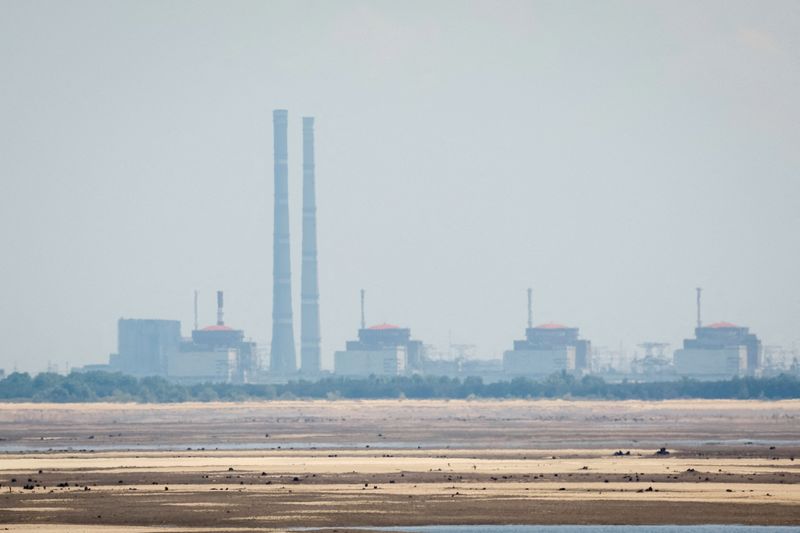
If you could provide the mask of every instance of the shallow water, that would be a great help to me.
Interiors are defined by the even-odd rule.
[[[554,526],[532,525],[467,525],[453,526],[443,525],[438,526],[381,527],[367,528],[372,531],[379,531],[413,533],[642,533],[646,532],[667,533],[780,533],[797,532],[800,528],[789,526],[755,526],[733,525],[701,525],[697,526],[669,525],[662,526],[646,525],[623,526],[607,525],[572,525]]]
[[[130,443],[124,444],[74,445],[66,446],[62,443],[44,442],[35,441],[24,444],[0,444],[0,453],[40,452],[45,451],[65,451],[69,452],[80,451],[106,452],[121,451],[209,451],[213,450],[230,451],[265,450],[370,449],[444,449],[449,445],[441,443],[427,443],[423,446],[417,443],[384,441],[364,443],[301,442],[287,442],[273,441],[269,443],[248,442],[244,443],[229,442],[190,444],[180,444],[146,443],[142,444]]]
[[[369,448],[406,450],[413,449],[487,449],[483,446],[472,447],[461,442],[453,443],[427,441],[423,443],[406,441],[338,442],[281,441],[276,439],[269,442],[237,442],[233,441],[210,443],[159,443],[93,444],[89,441],[68,445],[64,442],[44,441],[0,442],[0,453],[11,453],[57,451],[86,451],[103,452],[137,450],[146,451],[187,451],[215,450],[230,451],[263,450],[365,449]],[[647,442],[615,441],[588,443],[584,441],[559,441],[558,448],[589,449],[600,447],[612,449],[645,448],[655,449],[665,445],[669,448],[708,446],[752,446],[756,447],[777,446],[800,446],[800,440],[767,440],[735,439],[710,441],[704,440],[675,439],[671,440]],[[506,446],[507,449],[553,449],[552,443],[533,442],[529,443],[514,443]]]

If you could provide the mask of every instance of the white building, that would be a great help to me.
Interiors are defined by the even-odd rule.
[[[744,375],[747,371],[747,347],[743,345],[712,349],[708,348],[685,348],[674,351],[674,367],[677,375],[704,380],[722,380]]]
[[[402,346],[373,350],[355,350],[337,351],[334,355],[334,366],[336,375],[353,376],[394,376],[404,374],[406,369],[407,357],[406,348]]]
[[[520,376],[546,376],[563,371],[573,372],[576,367],[576,348],[572,346],[560,346],[547,349],[519,349],[505,351],[503,358],[503,369],[506,374]]]
[[[176,381],[197,383],[202,382],[231,382],[236,373],[237,349],[221,349],[210,351],[191,351],[170,353],[167,357],[167,377]]]

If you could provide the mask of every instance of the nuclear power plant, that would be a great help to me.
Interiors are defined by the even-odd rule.
[[[120,319],[118,323],[118,347],[107,365],[87,365],[86,370],[114,370],[137,376],[160,375],[179,382],[230,382],[237,383],[284,382],[293,379],[316,379],[330,373],[322,364],[318,259],[315,139],[315,118],[302,116],[302,218],[300,292],[300,357],[298,366],[294,333],[290,223],[289,112],[283,109],[273,110],[273,209],[272,330],[268,357],[241,331],[225,324],[222,290],[217,292],[217,323],[199,328],[197,291],[194,295],[195,322],[190,337],[181,337],[181,323],[175,320]],[[628,367],[594,361],[591,341],[581,338],[578,328],[551,322],[534,325],[532,288],[527,290],[527,325],[524,339],[514,341],[512,349],[503,352],[502,359],[465,358],[463,349],[475,346],[451,344],[446,357],[436,357],[421,341],[412,339],[410,328],[386,323],[366,326],[364,294],[361,290],[361,321],[356,340],[347,341],[344,349],[333,353],[333,373],[344,376],[390,376],[428,374],[457,377],[478,376],[491,381],[519,377],[539,379],[558,372],[577,376],[596,374],[608,380],[650,381],[689,378],[703,380],[759,375],[762,370],[762,343],[748,328],[722,321],[703,326],[701,318],[701,289],[696,289],[697,320],[694,338],[684,340],[682,347],[669,356],[664,342],[642,342],[645,353],[634,359]]]
[[[761,342],[757,336],[749,332],[749,328],[739,326],[729,322],[717,322],[703,327],[701,313],[701,289],[697,288],[697,324],[695,330],[695,338],[683,340],[683,348],[675,351],[674,362],[676,375],[703,380],[728,379],[733,377],[757,374],[760,367],[762,347]]]
[[[560,372],[588,373],[591,369],[590,362],[591,346],[590,342],[579,338],[579,329],[553,323],[548,323],[533,327],[532,289],[528,289],[528,315],[525,339],[514,341],[513,349],[505,352],[503,358],[503,369],[506,374],[516,376],[541,377]]]
[[[346,350],[334,352],[334,369],[336,374],[348,376],[393,376],[416,373],[422,369],[423,345],[421,341],[411,339],[410,329],[386,323],[366,327],[365,314],[365,291],[361,289],[361,326],[358,332],[358,340],[346,342]]]

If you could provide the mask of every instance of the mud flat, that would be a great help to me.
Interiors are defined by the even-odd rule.
[[[384,401],[283,402],[157,405],[98,404],[80,405],[0,404],[0,476],[0,527],[15,531],[258,531],[306,527],[328,530],[370,526],[449,524],[728,524],[800,526],[800,401],[765,402],[751,401],[586,402],[553,401]],[[654,453],[663,446],[669,454]]]

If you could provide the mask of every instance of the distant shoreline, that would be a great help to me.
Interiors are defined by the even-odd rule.
[[[745,377],[721,381],[697,381],[686,379],[677,381],[608,383],[592,375],[578,378],[566,373],[552,375],[541,380],[522,378],[486,383],[479,377],[453,378],[434,376],[409,376],[357,378],[327,377],[314,381],[300,379],[280,384],[246,384],[212,383],[180,384],[158,377],[137,378],[119,373],[88,372],[65,375],[13,373],[0,381],[0,402],[69,403],[89,403],[100,402],[156,404],[160,403],[265,401],[305,399],[335,400],[340,399],[560,399],[617,400],[731,399],[781,400],[800,398],[800,377],[786,374],[767,378]]]

